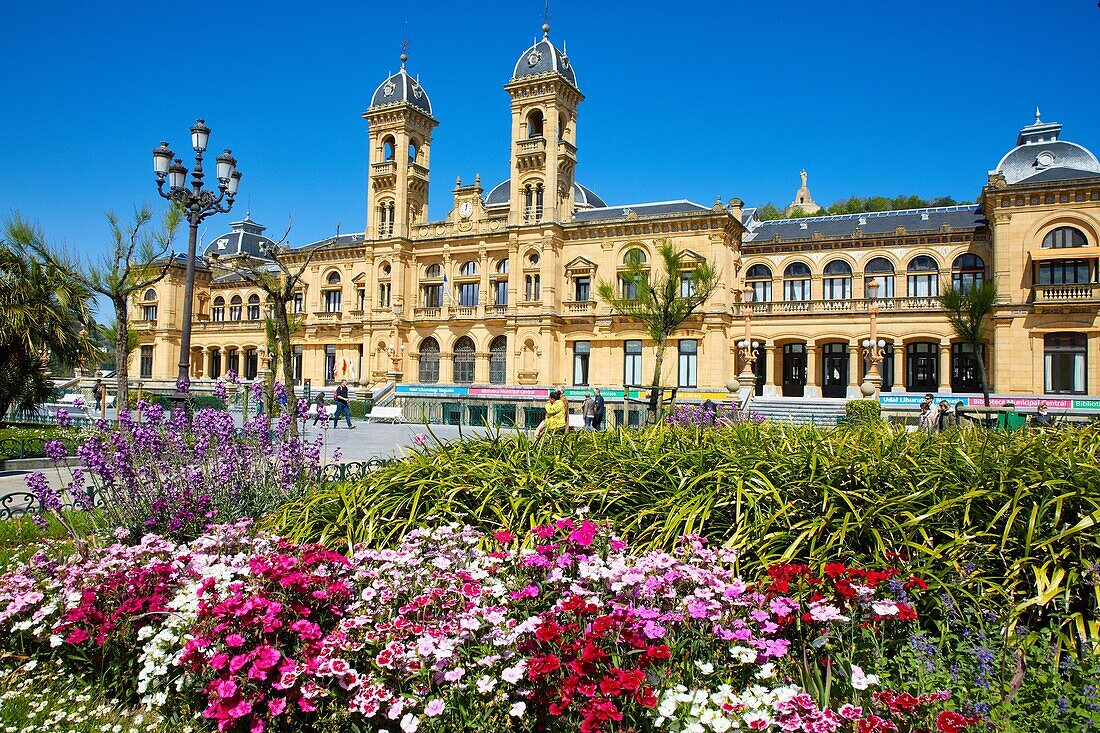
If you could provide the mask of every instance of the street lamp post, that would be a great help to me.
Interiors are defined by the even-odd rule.
[[[753,342],[751,335],[751,308],[754,292],[751,288],[744,288],[743,293],[743,310],[745,326],[745,337],[737,344],[742,358],[742,370],[738,376],[738,380],[742,389],[755,389],[756,381],[754,366],[757,359],[756,351],[759,347],[759,342]]]
[[[879,366],[884,358],[885,341],[877,338],[877,319],[879,306],[876,297],[879,286],[878,280],[872,279],[867,283],[870,317],[870,337],[862,342],[864,361],[869,364],[868,372],[860,388],[864,397],[870,398],[878,393],[881,383],[881,377]]]
[[[189,231],[179,364],[176,388],[171,397],[173,411],[186,407],[186,391],[189,387],[190,347],[198,228],[202,221],[216,213],[226,213],[231,210],[242,175],[236,168],[237,162],[228,148],[216,158],[217,192],[204,188],[203,156],[209,141],[210,130],[201,118],[190,128],[192,147],[195,153],[195,161],[191,174],[191,187],[187,187],[187,170],[164,141],[153,151],[154,169],[159,194],[181,208],[187,216]]]

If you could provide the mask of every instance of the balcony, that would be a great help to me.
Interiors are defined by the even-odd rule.
[[[371,165],[371,172],[372,176],[380,176],[395,175],[397,169],[395,160],[388,160],[386,161],[376,162]]]
[[[128,324],[130,328],[137,331],[151,331],[156,329],[157,323],[157,319],[141,319],[132,321]],[[195,321],[192,326],[197,325]]]
[[[581,301],[566,301],[562,303],[566,314],[573,315],[587,315],[594,314],[596,305],[595,301],[587,300]]]
[[[544,153],[546,148],[546,139],[542,137],[534,138],[521,140],[517,142],[517,153],[521,155]]]
[[[429,319],[438,319],[442,317],[442,308],[438,307],[413,307],[413,316],[414,320]]]
[[[1077,284],[1039,285],[1033,286],[1034,294],[1034,303],[1038,305],[1055,305],[1100,303],[1100,284],[1090,283]]]
[[[478,315],[478,307],[462,306],[455,306],[451,308],[451,314],[456,317],[461,318],[476,318]]]
[[[748,314],[756,316],[809,315],[864,314],[869,313],[872,300],[865,299],[849,299],[739,303],[734,306],[734,314],[739,317]],[[893,312],[927,312],[943,310],[937,297],[918,297],[883,298],[876,300],[880,313]]]
[[[341,321],[343,317],[342,312],[336,311],[317,311],[313,313],[314,321],[321,323],[333,323]]]
[[[419,164],[410,161],[409,168],[409,173],[411,177],[419,179],[425,182],[429,181],[429,170],[425,167]]]
[[[494,305],[486,305],[486,317],[492,319],[499,319],[507,317],[508,305]]]

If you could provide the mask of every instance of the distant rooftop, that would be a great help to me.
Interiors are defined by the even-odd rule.
[[[809,240],[817,233],[823,238],[833,238],[849,236],[857,230],[870,235],[894,233],[899,226],[908,232],[937,230],[945,224],[954,229],[973,229],[983,227],[988,223],[977,204],[926,208],[775,220],[762,222],[746,218],[745,223],[750,229],[743,239],[744,243],[760,243],[772,241],[778,236],[782,240]]]
[[[633,214],[639,217],[683,213],[691,213],[711,210],[711,208],[683,199],[670,201],[641,203],[618,206],[607,206],[577,211],[574,215],[574,220],[583,222],[609,220],[625,218]]]

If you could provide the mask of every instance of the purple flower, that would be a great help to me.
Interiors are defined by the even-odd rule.
[[[45,443],[45,450],[47,457],[56,461],[65,459],[69,454],[68,449],[64,442],[60,440],[52,440]]]
[[[68,427],[72,425],[72,420],[68,411],[63,408],[58,408],[56,411],[56,422],[59,427]]]

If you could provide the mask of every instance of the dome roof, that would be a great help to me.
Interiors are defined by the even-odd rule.
[[[231,223],[231,232],[216,237],[209,241],[203,251],[204,256],[215,254],[219,256],[231,256],[245,253],[253,257],[266,258],[267,249],[275,245],[274,241],[262,234],[267,228],[251,220],[250,214],[246,214],[245,219]]]
[[[512,79],[516,80],[521,78],[555,72],[563,76],[573,87],[578,88],[575,72],[567,55],[563,43],[563,49],[559,51],[548,39],[550,25],[544,23],[543,28],[544,35],[542,39],[537,41],[520,56],[515,65]]]
[[[419,79],[409,76],[405,68],[406,54],[401,54],[401,67],[397,73],[389,77],[377,88],[372,97],[369,109],[386,106],[402,102],[406,102],[419,109],[428,115],[432,116],[432,109],[430,100],[424,88],[420,85]]]
[[[601,197],[588,188],[578,183],[574,183],[574,200],[576,209],[602,208],[608,206]],[[491,189],[485,197],[485,203],[487,207],[506,205],[510,202],[510,180],[505,180]]]
[[[1092,152],[1078,144],[1058,139],[1062,126],[1058,123],[1042,123],[1036,110],[1036,122],[1021,129],[1016,146],[1003,157],[994,171],[1003,174],[1008,185],[1025,181],[1062,180],[1100,176],[1100,162]]]

